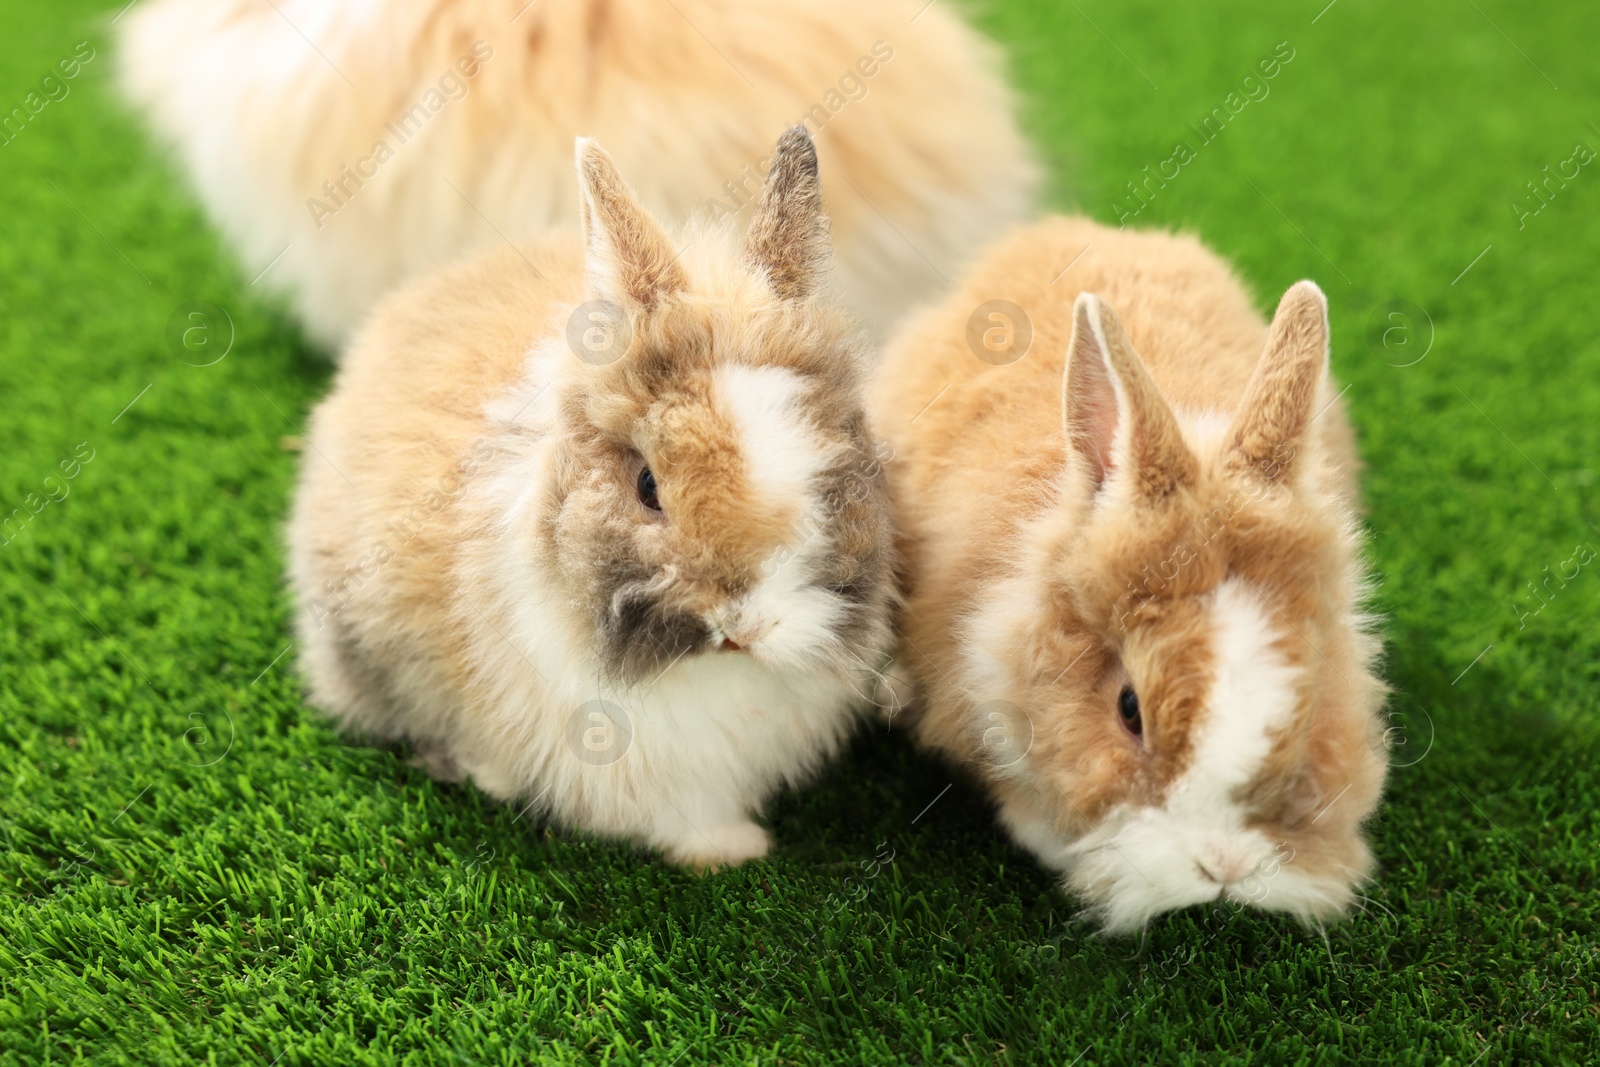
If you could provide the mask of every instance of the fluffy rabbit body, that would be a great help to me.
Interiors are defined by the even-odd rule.
[[[921,742],[979,770],[1012,837],[1055,869],[1111,931],[1137,928],[1159,912],[1225,897],[1314,921],[1346,909],[1373,864],[1361,828],[1379,800],[1387,763],[1378,718],[1385,690],[1372,671],[1380,646],[1362,612],[1353,437],[1329,381],[1326,299],[1310,281],[1289,289],[1268,330],[1227,266],[1193,239],[1056,218],[1027,227],[992,248],[954,296],[908,322],[888,353],[869,410],[897,456],[889,468],[906,572],[901,671],[915,688],[914,729]],[[976,308],[998,298],[1020,307],[1008,323]]]
[[[851,731],[890,642],[893,595],[892,531],[882,470],[864,420],[859,347],[846,317],[815,296],[828,247],[814,152],[803,129],[781,140],[761,206],[741,247],[727,226],[695,232],[681,253],[639,205],[595,143],[579,143],[584,239],[551,237],[452,265],[391,295],[351,345],[332,394],[314,413],[289,540],[303,662],[315,700],[351,727],[383,739],[407,738],[436,777],[470,779],[494,797],[526,803],[559,823],[658,847],[676,862],[709,868],[765,854],[769,837],[750,815],[775,790],[812,772]]]
[[[994,51],[943,5],[925,7],[921,0],[674,0],[149,0],[121,18],[120,60],[123,89],[175,151],[210,214],[261,286],[286,292],[312,338],[332,348],[341,343],[380,296],[406,277],[476,247],[566,227],[576,207],[567,169],[574,135],[592,136],[606,144],[647,208],[669,223],[734,211],[747,223],[776,134],[803,123],[819,137],[837,250],[839,298],[883,330],[912,301],[933,292],[999,230],[1029,211],[1036,168],[1016,126]]]

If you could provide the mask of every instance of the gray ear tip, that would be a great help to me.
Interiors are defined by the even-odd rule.
[[[783,147],[788,147],[801,145],[814,147],[814,140],[808,128],[802,124],[787,128],[780,137],[778,144]]]
[[[804,125],[798,125],[787,130],[781,135],[775,147],[775,159],[792,161],[806,170],[814,172],[817,167],[817,158],[815,143],[809,130]]]

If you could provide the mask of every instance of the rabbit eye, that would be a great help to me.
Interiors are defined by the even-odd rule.
[[[660,512],[662,509],[659,501],[656,480],[652,472],[647,466],[640,470],[637,481],[637,495],[641,504],[653,511]]]
[[[1124,727],[1135,737],[1142,738],[1142,720],[1139,699],[1132,686],[1124,686],[1119,696],[1118,705],[1119,716]]]

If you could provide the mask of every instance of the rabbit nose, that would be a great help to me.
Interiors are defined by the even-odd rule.
[[[773,627],[773,623],[762,621],[749,621],[735,618],[721,617],[712,620],[713,644],[717,649],[725,651],[748,651]]]
[[[740,649],[749,649],[758,642],[773,628],[773,624],[768,623],[732,626],[725,630],[724,648],[729,643]]]
[[[1231,885],[1247,877],[1256,866],[1248,857],[1242,854],[1213,851],[1195,862],[1203,878],[1220,885]]]

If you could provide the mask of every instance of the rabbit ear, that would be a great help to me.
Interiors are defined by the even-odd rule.
[[[1313,416],[1312,408],[1328,370],[1329,332],[1326,297],[1312,281],[1299,281],[1284,294],[1272,321],[1266,345],[1247,387],[1231,434],[1233,454],[1270,482],[1282,477],[1290,468]]]
[[[1096,489],[1115,473],[1131,478],[1136,497],[1148,500],[1158,499],[1180,485],[1193,484],[1198,464],[1184,441],[1173,413],[1126,336],[1117,315],[1096,296],[1084,292],[1077,297],[1063,389],[1063,416],[1067,439],[1074,454],[1086,460]]]
[[[829,256],[828,220],[824,214],[817,156],[810,134],[803,125],[788,129],[777,142],[762,196],[745,239],[743,257],[748,266],[765,274],[773,291],[781,298],[791,300],[805,299],[818,287]]]
[[[632,191],[622,179],[609,155],[593,139],[577,138],[576,149],[581,223],[584,237],[589,284],[594,295],[620,303],[628,303],[649,309],[663,296],[686,289],[689,282],[676,261],[678,254],[659,225],[638,203]]]

